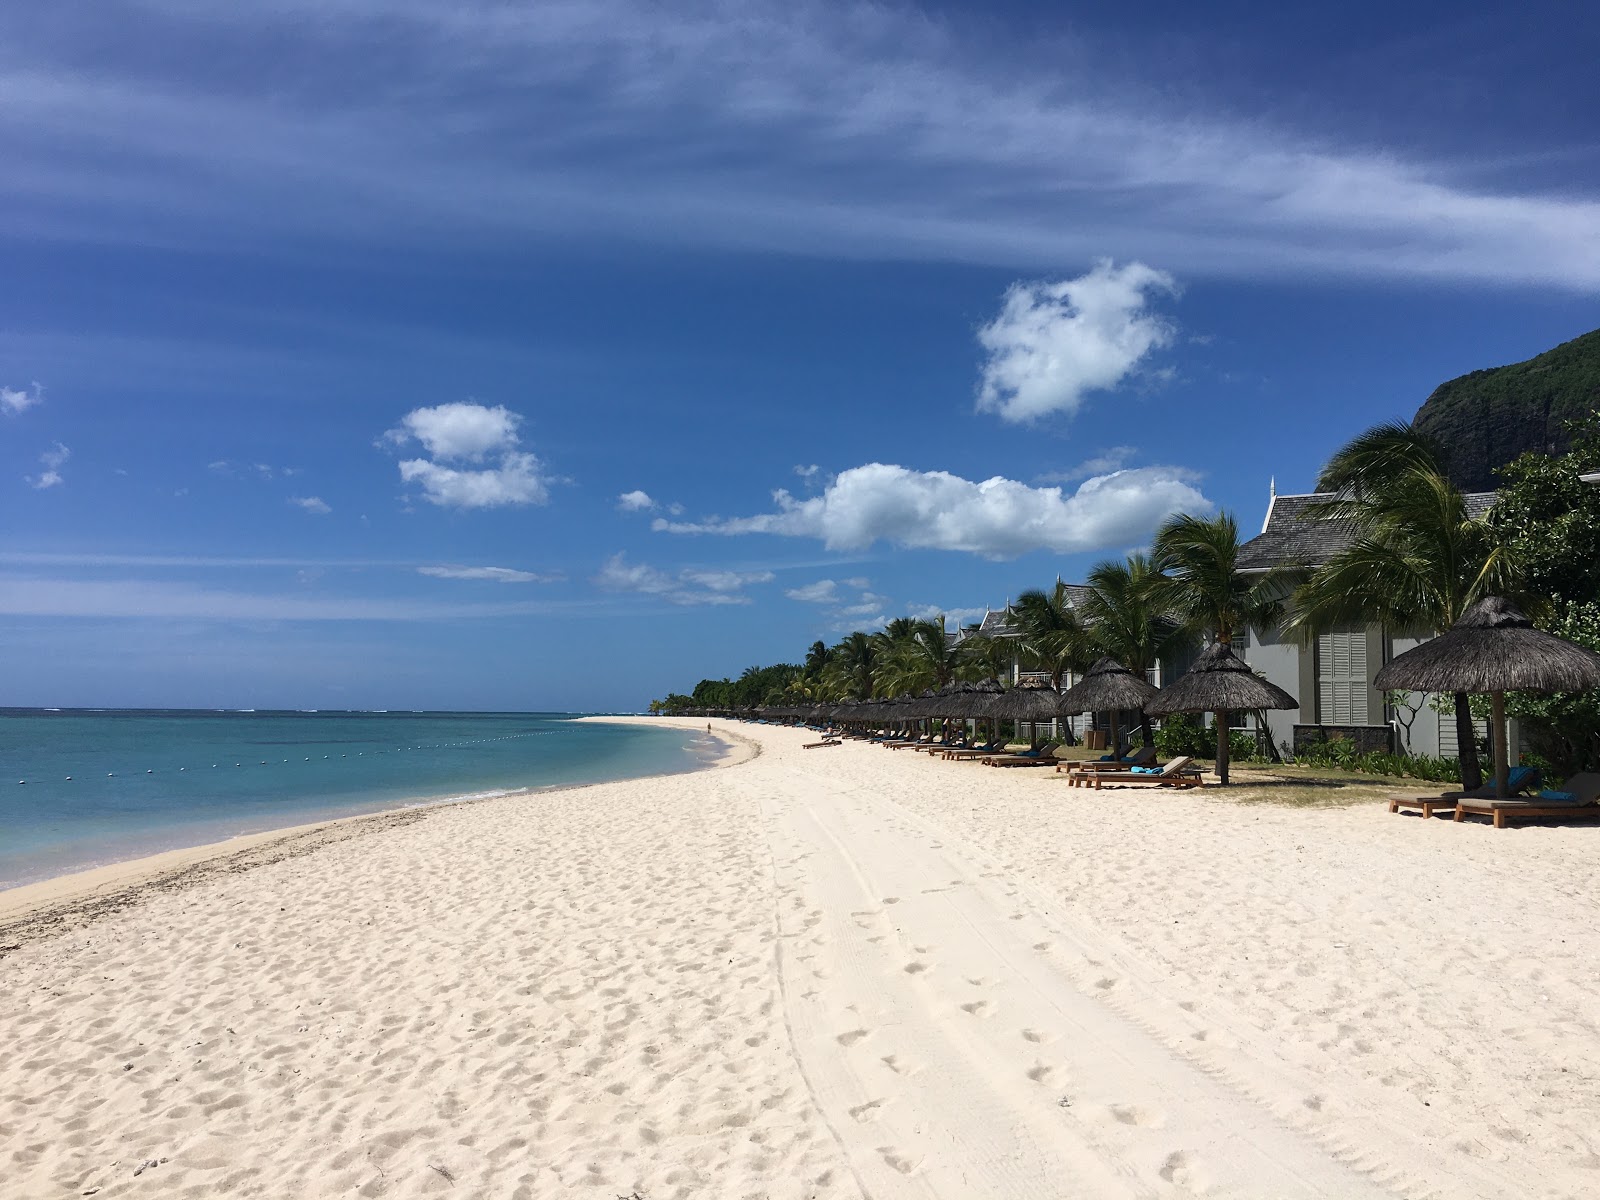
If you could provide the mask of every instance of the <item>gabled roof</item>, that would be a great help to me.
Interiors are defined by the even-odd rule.
[[[1301,495],[1275,495],[1270,504],[1263,532],[1243,545],[1237,561],[1238,570],[1257,571],[1290,565],[1319,566],[1354,541],[1355,532],[1353,522],[1315,517],[1310,512],[1314,505],[1335,500],[1333,492]],[[1467,510],[1471,517],[1481,517],[1493,506],[1497,492],[1466,493]]]
[[[987,612],[979,627],[978,635],[988,637],[995,637],[1014,636],[1019,632],[1011,622],[1009,608],[997,612],[992,610]]]

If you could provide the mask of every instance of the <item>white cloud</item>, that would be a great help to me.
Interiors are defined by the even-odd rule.
[[[462,470],[421,459],[401,461],[399,468],[403,481],[420,483],[429,502],[443,507],[486,508],[510,505],[543,504],[548,500],[548,485],[540,471],[540,462],[530,453],[513,453],[505,456],[497,468]]]
[[[43,387],[35,381],[29,390],[20,390],[7,387],[0,387],[0,413],[10,416],[18,415],[43,402]]]
[[[799,500],[782,488],[774,493],[777,511],[749,517],[682,523],[656,519],[651,525],[656,531],[729,535],[755,533],[818,538],[831,550],[857,550],[883,539],[906,547],[965,551],[993,559],[1007,559],[1042,548],[1066,554],[1137,543],[1171,512],[1208,512],[1213,506],[1195,486],[1192,474],[1179,468],[1158,466],[1122,471],[1086,481],[1070,496],[1059,487],[1034,487],[998,476],[978,483],[944,472],[919,472],[895,465],[873,463],[841,472],[821,495]]]
[[[332,511],[330,506],[320,498],[315,496],[301,497],[296,496],[289,499],[289,503],[298,507],[308,513],[319,515],[325,515]]]
[[[807,603],[830,604],[836,603],[838,599],[837,584],[833,579],[822,579],[811,584],[785,590],[785,596],[794,600]]]
[[[403,482],[420,484],[426,500],[441,507],[482,508],[545,503],[549,497],[549,478],[544,474],[541,462],[531,453],[519,448],[518,428],[522,418],[501,406],[492,408],[470,403],[450,403],[408,412],[399,426],[384,433],[379,445],[402,446],[416,439],[432,457],[401,460],[399,469]],[[476,465],[492,459],[492,465]]]
[[[1154,350],[1171,343],[1175,328],[1148,307],[1153,293],[1174,293],[1177,285],[1170,275],[1134,261],[1120,268],[1103,259],[1086,275],[1057,282],[1016,283],[1008,290],[1000,314],[978,331],[978,340],[987,353],[978,393],[978,409],[996,412],[1007,421],[1031,421],[1052,413],[1075,414],[1088,392],[1114,389]]]
[[[656,502],[645,492],[641,490],[635,490],[618,495],[616,507],[621,512],[636,512],[652,510],[657,507]]]
[[[691,568],[670,572],[644,564],[629,564],[623,553],[618,553],[606,561],[593,579],[596,586],[608,591],[637,593],[658,596],[676,605],[738,605],[752,602],[740,590],[747,585],[770,582],[774,575],[767,571],[745,573]]]
[[[64,479],[59,470],[70,457],[71,452],[66,446],[58,442],[52,449],[41,454],[39,460],[46,469],[37,477],[26,477],[27,481],[36,489],[46,489],[64,484]]]
[[[1101,451],[1072,467],[1059,471],[1041,473],[1035,479],[1035,483],[1067,483],[1112,473],[1124,468],[1139,452],[1135,446],[1114,446]]]
[[[545,503],[549,496],[549,479],[544,475],[540,461],[531,453],[520,449],[517,430],[522,418],[501,406],[492,408],[472,403],[451,403],[407,412],[399,426],[384,433],[379,444],[400,447],[416,439],[432,457],[401,460],[399,469],[403,482],[420,484],[426,500],[441,507],[482,508]],[[493,465],[477,466],[493,457]]]
[[[502,406],[489,407],[467,402],[454,402],[412,410],[402,418],[400,426],[387,432],[383,440],[393,445],[403,445],[413,439],[421,443],[430,456],[449,461],[480,462],[490,454],[512,450],[517,444],[521,417]]]
[[[423,566],[416,568],[419,574],[435,578],[459,580],[489,581],[503,583],[541,583],[558,581],[563,577],[555,573],[538,573],[502,567]]]

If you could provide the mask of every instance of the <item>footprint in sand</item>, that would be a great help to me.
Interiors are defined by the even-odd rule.
[[[903,967],[903,971],[908,974],[914,975],[926,972],[929,968],[928,964],[918,961],[914,961],[907,964]]]
[[[1111,1116],[1120,1124],[1137,1127],[1159,1127],[1164,1123],[1165,1117],[1161,1112],[1134,1105],[1119,1106],[1114,1104],[1109,1110]]]
[[[1095,987],[1100,990],[1109,990],[1115,987],[1119,981],[1115,978],[1111,977],[1103,977],[1095,982]]]
[[[1034,1044],[1050,1044],[1059,1039],[1059,1035],[1046,1031],[1031,1029],[1021,1030],[1022,1039]]]
[[[859,1105],[854,1106],[848,1109],[849,1115],[858,1122],[865,1122],[876,1118],[878,1111],[882,1106],[884,1101],[880,1099],[874,1099]]]
[[[1189,1186],[1193,1181],[1191,1157],[1184,1151],[1175,1151],[1168,1156],[1159,1172],[1160,1177],[1167,1182],[1180,1186]]]
[[[1038,943],[1033,944],[1032,948],[1036,951],[1041,952],[1047,951],[1051,948],[1052,943],[1048,941],[1043,941]]]
[[[979,1000],[960,1005],[961,1010],[975,1017],[984,1018],[989,1016],[994,1010],[994,1005],[986,1000]]]
[[[882,899],[882,903],[889,905],[900,903],[900,898],[896,896],[894,897],[886,897]]]
[[[906,1155],[892,1147],[879,1147],[878,1152],[883,1158],[886,1163],[901,1173],[908,1175],[915,1171],[921,1160]]]
[[[911,1077],[923,1069],[921,1064],[894,1054],[881,1057],[880,1061],[894,1073],[903,1077]]]
[[[836,1040],[840,1045],[848,1047],[869,1036],[869,1031],[858,1028],[836,1036]]]
[[[1041,1063],[1037,1063],[1026,1071],[1026,1076],[1030,1081],[1043,1085],[1052,1085],[1057,1077],[1057,1069]]]

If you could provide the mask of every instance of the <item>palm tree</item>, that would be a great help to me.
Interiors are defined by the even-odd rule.
[[[935,620],[900,619],[890,624],[902,631],[902,635],[888,644],[888,651],[881,655],[875,675],[878,693],[891,696],[916,693],[945,686],[958,678],[966,664],[966,657],[958,647],[950,646],[946,637],[945,620],[942,614]]]
[[[1389,630],[1436,634],[1450,628],[1471,604],[1486,594],[1518,595],[1518,573],[1506,546],[1485,516],[1472,516],[1462,493],[1447,476],[1440,447],[1404,424],[1387,424],[1368,429],[1335,454],[1319,477],[1318,491],[1337,493],[1337,498],[1316,506],[1315,515],[1352,522],[1355,540],[1315,570],[1295,594],[1288,629],[1307,639],[1337,628],[1379,623]],[[1463,787],[1481,787],[1482,777],[1468,695],[1456,692],[1453,699]]]
[[[806,655],[803,666],[805,675],[818,678],[831,660],[831,652],[824,642],[819,640],[813,642]]]
[[[1107,560],[1096,565],[1088,575],[1089,593],[1083,603],[1083,615],[1096,648],[1143,678],[1164,658],[1173,655],[1193,639],[1179,621],[1163,608],[1159,593],[1164,580],[1148,555],[1131,552],[1123,562]],[[1140,711],[1140,726],[1145,745],[1155,744],[1149,716]]]
[[[824,675],[831,688],[842,698],[865,700],[873,695],[874,670],[877,664],[879,647],[875,638],[859,630],[850,634],[833,648],[830,661]]]
[[[1068,586],[1058,579],[1051,591],[1035,589],[1023,592],[1012,607],[1013,621],[1020,634],[1017,650],[1024,661],[1050,674],[1052,687],[1059,692],[1063,677],[1068,671],[1083,670],[1089,665],[1093,650],[1090,636],[1072,601]]]
[[[1283,579],[1276,572],[1254,577],[1238,574],[1237,561],[1241,544],[1237,522],[1231,514],[1222,513],[1212,519],[1176,514],[1161,525],[1153,542],[1152,565],[1167,578],[1152,586],[1152,595],[1159,608],[1175,617],[1190,635],[1206,636],[1229,648],[1238,634],[1275,625],[1282,608]],[[1228,783],[1229,749],[1229,713],[1219,710],[1215,715],[1217,738],[1216,772],[1222,784]]]

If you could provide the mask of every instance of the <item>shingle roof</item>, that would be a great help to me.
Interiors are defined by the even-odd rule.
[[[1239,570],[1263,570],[1286,565],[1318,566],[1350,544],[1354,537],[1353,522],[1313,517],[1308,511],[1316,504],[1334,500],[1332,492],[1304,495],[1278,495],[1273,498],[1264,531],[1241,546],[1237,563]],[[1494,504],[1496,492],[1466,493],[1467,510],[1471,517],[1482,517]]]
[[[979,628],[979,635],[989,637],[1014,635],[1017,631],[1011,622],[1009,610],[991,611],[987,612]]]

